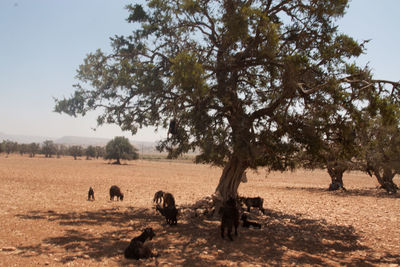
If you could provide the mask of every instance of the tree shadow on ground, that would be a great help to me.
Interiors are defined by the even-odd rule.
[[[46,220],[56,223],[66,228],[61,235],[43,239],[39,245],[18,247],[20,257],[29,257],[41,254],[57,253],[61,254],[60,262],[65,263],[81,258],[89,258],[100,262],[108,258],[112,258],[122,266],[133,264],[152,266],[164,263],[187,266],[215,266],[228,265],[233,262],[274,266],[279,266],[292,264],[303,265],[337,266],[338,264],[350,266],[373,266],[380,263],[400,263],[398,255],[386,255],[382,258],[374,257],[371,249],[360,244],[360,237],[351,226],[345,226],[330,224],[323,220],[316,220],[304,218],[300,215],[286,214],[268,209],[263,221],[258,217],[264,228],[260,229],[250,229],[239,227],[239,234],[232,243],[227,238],[222,239],[220,235],[219,220],[215,220],[204,217],[191,218],[182,216],[178,219],[178,225],[174,226],[166,225],[165,219],[150,209],[122,208],[116,208],[80,213],[73,212],[59,213],[52,211],[33,211],[25,215],[17,215],[20,219],[29,220]],[[160,254],[160,258],[137,261],[123,259],[123,251],[128,246],[130,239],[139,234],[142,229],[151,226],[157,235],[152,241],[145,242]]]
[[[286,185],[285,190],[298,191],[306,191],[312,193],[322,193],[333,194],[336,196],[343,197],[356,196],[354,197],[363,196],[371,197],[384,198],[400,198],[400,194],[399,193],[393,194],[388,194],[385,190],[378,188],[370,188],[352,189],[348,189],[345,191],[343,190],[329,191],[328,188],[314,187],[295,187],[287,186]]]

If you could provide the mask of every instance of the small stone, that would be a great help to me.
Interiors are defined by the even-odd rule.
[[[85,255],[84,253],[83,258],[88,259],[90,258],[90,256],[86,254]]]

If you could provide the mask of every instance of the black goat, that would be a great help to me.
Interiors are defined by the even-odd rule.
[[[243,222],[243,227],[250,228],[248,227],[252,227],[256,228],[261,229],[261,224],[260,224],[256,222],[247,220],[247,216],[246,214],[242,214],[241,219]]]
[[[161,191],[157,191],[154,196],[153,201],[154,202],[157,204],[162,202],[160,201],[164,200],[163,199],[164,192],[160,190]]]
[[[177,220],[178,210],[177,211],[176,207],[163,207],[163,208],[159,205],[157,203],[156,208],[156,210],[160,212],[160,214],[164,216],[166,219],[167,224],[171,225],[175,225],[177,224]]]
[[[158,255],[159,254],[154,254],[149,247],[145,246],[144,243],[147,239],[151,240],[155,235],[155,234],[152,228],[146,228],[142,233],[142,234],[132,239],[129,245],[125,250],[124,252],[125,258],[138,260],[139,259],[146,259],[152,257],[157,257]]]
[[[115,185],[113,185],[112,187],[111,185],[110,192],[110,200],[114,200],[114,196],[118,197],[117,198],[117,200],[120,199],[122,201],[124,197],[123,193],[121,193],[121,191],[119,187]]]
[[[88,200],[95,200],[94,193],[94,191],[92,187],[90,187],[88,193]]]
[[[239,223],[239,211],[236,205],[236,200],[233,198],[229,198],[224,204],[221,208],[220,212],[222,213],[221,226],[221,237],[224,238],[225,227],[226,229],[227,227],[227,232],[228,238],[232,241],[234,240],[233,239],[231,235],[233,226],[235,229],[235,233],[236,237],[238,235],[237,230]]]
[[[173,195],[171,193],[163,192],[163,205],[164,209],[166,207],[175,208],[175,201]]]
[[[247,212],[250,212],[250,208],[253,207],[260,209],[263,214],[265,212],[263,206],[263,198],[259,197],[250,198],[246,197],[240,197],[239,200],[241,203],[245,204],[247,208]]]

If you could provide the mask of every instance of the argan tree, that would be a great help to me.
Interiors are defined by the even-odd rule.
[[[30,145],[26,144],[18,144],[18,150],[21,156],[22,156],[26,153],[28,152],[28,146]]]
[[[115,164],[121,164],[120,160],[122,159],[129,160],[138,159],[138,155],[137,151],[129,141],[128,139],[122,136],[120,137],[116,137],[107,143],[105,150],[105,154],[104,158],[107,159],[113,159],[117,160],[113,163]]]
[[[90,145],[85,149],[85,151],[86,159],[89,160],[90,158],[94,158],[96,155],[96,148],[94,146]]]
[[[393,182],[393,178],[400,173],[400,108],[399,103],[395,103],[395,100],[391,98],[381,98],[375,104],[377,107],[376,111],[377,115],[371,118],[369,113],[364,116],[367,116],[365,131],[359,131],[360,140],[359,144],[362,149],[361,155],[359,155],[358,160],[361,165],[361,170],[365,171],[371,176],[375,176],[381,187],[389,193],[396,193],[399,187]]]
[[[298,164],[307,169],[326,169],[331,179],[331,183],[329,186],[329,190],[336,190],[341,189],[345,190],[343,179],[343,174],[347,171],[357,169],[358,166],[354,160],[359,154],[359,145],[356,141],[356,134],[354,128],[354,122],[344,115],[335,114],[338,116],[331,116],[329,121],[324,121],[322,125],[318,128],[313,129],[313,136],[317,133],[318,138],[314,137],[313,145],[302,151],[299,154]]]
[[[40,144],[36,143],[30,143],[28,146],[28,152],[30,157],[35,157],[35,156],[40,150]]]
[[[45,155],[46,158],[51,158],[52,156],[52,155],[56,154],[57,148],[53,141],[51,140],[46,140],[42,143],[41,152],[41,153]]]
[[[332,105],[342,105],[340,96],[352,91],[363,99],[366,92],[376,90],[376,82],[371,79],[365,70],[348,64],[349,59],[359,56],[364,50],[363,43],[358,43],[350,37],[339,32],[334,22],[344,15],[348,0],[285,0],[245,1],[231,0],[221,1],[199,0],[150,0],[146,6],[132,5],[126,6],[130,13],[128,19],[134,30],[131,36],[115,36],[112,40],[113,51],[107,54],[99,50],[88,55],[78,70],[79,84],[75,85],[75,92],[68,98],[56,100],[55,112],[64,112],[72,116],[83,115],[92,110],[101,110],[97,124],[114,123],[135,135],[138,128],[149,126],[164,127],[172,126],[171,136],[160,142],[158,148],[169,152],[172,157],[197,148],[201,151],[196,161],[222,166],[223,170],[215,192],[223,198],[236,195],[243,174],[247,168],[265,167],[271,170],[284,170],[296,167],[296,154],[312,146],[314,130],[318,123],[309,124],[303,118],[316,108],[329,112],[337,112]],[[318,121],[316,112],[312,119]],[[331,105],[327,110],[322,105]]]
[[[95,156],[97,160],[99,157],[103,157],[105,154],[105,148],[101,146],[96,146],[95,149]]]
[[[78,157],[82,156],[83,152],[83,150],[82,146],[81,146],[76,145],[69,147],[68,151],[70,155],[74,157],[74,160],[77,160]]]
[[[10,140],[3,140],[3,148],[5,152],[7,155],[8,156],[10,154],[18,151],[18,143]]]

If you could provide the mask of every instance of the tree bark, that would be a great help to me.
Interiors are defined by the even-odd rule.
[[[339,166],[328,166],[328,172],[331,178],[331,183],[328,190],[333,191],[341,189],[342,189],[346,191],[345,187],[344,189],[343,178],[343,174],[346,170],[346,168]]]
[[[213,195],[214,213],[214,217],[219,215],[219,212],[222,205],[227,199],[231,197],[236,198],[238,194],[237,195],[238,188],[242,180],[242,177],[247,167],[243,160],[238,156],[233,156],[228,162],[224,168],[217,187]]]
[[[389,168],[385,168],[381,174],[378,170],[373,170],[379,184],[380,184],[381,188],[385,189],[389,194],[394,193],[392,194],[396,193],[399,188],[398,187],[393,181],[393,179],[396,173],[391,171]]]
[[[230,197],[237,198],[237,191],[242,179],[242,177],[247,167],[245,163],[241,160],[239,156],[233,156],[224,168],[217,187],[215,192],[222,197],[222,200],[226,200]]]

